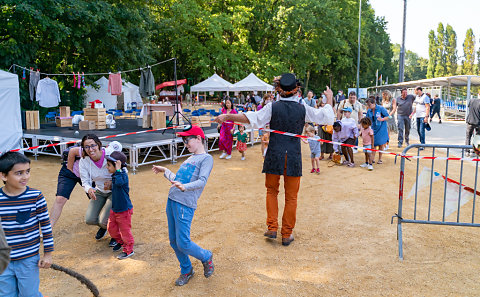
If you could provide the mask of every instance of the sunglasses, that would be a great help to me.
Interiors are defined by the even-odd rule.
[[[192,136],[184,137],[182,137],[182,139],[184,143],[184,144],[188,144],[189,140],[194,139],[195,139],[198,137],[193,135]]]

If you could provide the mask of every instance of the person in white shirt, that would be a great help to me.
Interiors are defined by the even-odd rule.
[[[412,114],[410,116],[410,120],[415,114],[417,130],[420,140],[420,144],[425,144],[425,133],[426,125],[428,124],[428,120],[430,112],[430,99],[427,95],[423,93],[423,90],[420,86],[415,89],[416,96],[417,95],[414,102],[414,106]],[[424,148],[419,148],[422,149]]]

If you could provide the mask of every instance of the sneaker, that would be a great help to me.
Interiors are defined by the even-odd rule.
[[[228,160],[229,159],[231,159],[231,155],[228,155],[224,158]]]
[[[213,273],[214,272],[213,255],[207,260],[208,261],[202,262],[204,269],[204,275],[206,278],[210,277]]]
[[[294,236],[292,235],[294,234],[290,235],[290,237],[286,238],[282,238],[282,244],[283,246],[287,246],[291,244],[291,242],[295,241],[294,240]]]
[[[175,281],[175,285],[177,286],[181,286],[186,285],[189,281],[194,275],[194,272],[193,267],[192,269],[189,273],[185,274],[181,274],[177,280]]]
[[[398,143],[398,148],[402,148],[402,143]]]
[[[242,158],[241,156],[241,160],[244,161],[245,159],[244,155]]]
[[[109,247],[115,247],[117,244],[116,240],[112,238],[111,239],[109,243]]]
[[[318,167],[316,170],[316,173],[320,173],[320,171]]]
[[[134,255],[134,254],[133,250],[130,254],[128,254],[125,252],[120,253],[117,257],[117,259],[121,260],[126,259]]]
[[[264,236],[271,239],[275,239],[277,236],[277,232],[275,231],[267,230],[264,234]]]
[[[439,120],[439,124],[442,124],[442,122],[443,121]]]
[[[95,237],[96,240],[101,240],[105,235],[107,231],[108,230],[100,227]]]
[[[347,166],[351,168],[355,167],[355,163],[349,163]]]
[[[367,168],[368,168],[369,171],[372,171],[373,169],[373,165],[371,164],[369,164]]]
[[[310,173],[315,173],[317,171],[313,168],[312,168]]]
[[[113,249],[113,252],[116,252],[121,250],[122,248],[122,244],[118,243],[115,243],[117,244],[113,247],[112,251]]]
[[[354,154],[358,153],[358,149],[354,148],[353,147],[353,152]]]
[[[369,164],[367,163],[363,163],[365,164],[361,164],[360,167],[365,168],[367,168]]]
[[[389,149],[389,145],[388,144],[385,146],[385,150],[388,150]]]
[[[221,154],[219,158],[222,159],[226,157],[227,155],[225,152]]]

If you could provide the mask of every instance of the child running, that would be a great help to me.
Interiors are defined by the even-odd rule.
[[[372,145],[374,142],[374,133],[372,129],[371,128],[371,123],[372,125],[370,118],[366,117],[365,117],[360,120],[361,129],[360,133],[362,138],[363,143],[363,147],[368,149],[372,149]],[[368,168],[369,172],[373,170],[372,159],[372,151],[366,150],[364,150],[366,162],[363,164],[359,166],[363,168]]]
[[[306,134],[309,138],[308,140],[306,139],[302,139],[303,142],[309,144],[311,152],[311,156],[312,168],[311,173],[320,173],[319,167],[321,151],[321,141],[317,141],[321,138],[317,135],[315,135],[315,129],[314,127],[309,125],[306,129]],[[312,138],[314,139],[316,140],[312,140]]]
[[[40,280],[39,275],[39,268],[49,268],[52,263],[52,254],[54,247],[52,232],[47,205],[44,197],[40,191],[27,186],[30,176],[30,159],[17,152],[6,152],[0,159],[0,174],[5,186],[0,189],[0,218],[7,242],[11,249],[11,262],[0,276],[0,296],[43,296],[39,291]],[[39,253],[40,241],[40,227],[43,237],[44,256],[40,257]]]
[[[235,136],[237,139],[237,146],[236,144],[237,149],[241,154],[242,155],[241,159],[242,161],[245,160],[245,152],[247,149],[247,140],[248,134],[244,132],[245,130],[245,126],[243,125],[239,125],[239,131],[234,134],[234,138]]]
[[[178,286],[182,286],[188,283],[193,276],[194,272],[189,256],[193,256],[202,262],[204,269],[204,276],[208,278],[212,275],[214,271],[213,256],[211,251],[202,248],[190,240],[190,229],[194,214],[197,207],[197,202],[206,184],[213,166],[213,159],[211,155],[206,153],[204,145],[205,137],[203,130],[197,126],[193,125],[189,130],[177,134],[182,137],[186,147],[193,155],[183,162],[176,174],[164,167],[160,166],[153,166],[152,170],[156,174],[163,172],[165,177],[173,184],[169,191],[166,209],[170,244],[174,250],[178,260],[180,263],[181,273],[175,284]]]
[[[107,228],[110,235],[116,242],[116,244],[113,248],[114,252],[119,251],[123,246],[123,252],[118,255],[117,259],[122,260],[134,255],[133,247],[134,243],[134,239],[131,230],[131,217],[133,213],[133,207],[129,195],[129,181],[126,169],[126,157],[121,151],[113,151],[111,154],[106,156],[107,162],[107,171],[112,174],[112,207],[110,211]]]

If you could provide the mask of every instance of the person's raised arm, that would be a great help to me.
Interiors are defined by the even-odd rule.
[[[79,156],[79,150],[82,148],[78,147],[73,147],[75,148],[71,148],[68,153],[67,164],[67,168],[71,171],[73,172],[73,167],[75,160],[75,158],[78,154]]]

